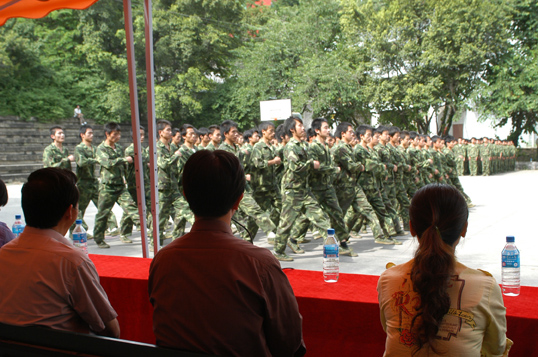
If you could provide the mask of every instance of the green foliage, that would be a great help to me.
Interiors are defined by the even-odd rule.
[[[536,132],[536,125],[538,121],[538,5],[535,1],[525,0],[516,0],[511,2],[512,10],[507,21],[510,25],[511,38],[503,54],[489,63],[487,69],[486,81],[478,93],[476,100],[483,112],[482,119],[498,118],[496,126],[506,125],[510,120],[512,128],[509,138],[517,144],[519,137],[523,132],[527,133]]]

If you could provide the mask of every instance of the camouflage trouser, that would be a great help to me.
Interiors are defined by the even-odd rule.
[[[96,207],[98,207],[98,201],[99,195],[98,184],[91,183],[78,182],[77,186],[79,190],[79,212],[77,218],[83,220],[83,226],[85,230],[88,230],[88,226],[83,218],[86,210],[90,202],[93,202]],[[115,214],[111,211],[107,221],[107,225],[108,229],[113,229],[118,228],[118,225]],[[74,223],[70,229],[70,233],[75,227]]]
[[[404,179],[404,184],[409,201],[410,201],[416,192],[418,190],[417,185],[414,180],[414,177],[409,176]]]
[[[474,157],[469,159],[469,167],[470,175],[472,176],[476,176],[478,172],[478,164],[476,158],[477,157]]]
[[[270,212],[270,217],[272,221],[275,225],[279,224],[280,217],[282,206],[279,190],[275,186],[275,190],[265,191],[254,191],[252,194],[253,197],[258,204],[261,209],[267,212]]]
[[[410,201],[407,195],[407,191],[402,178],[400,178],[395,180],[394,186],[395,192],[395,196],[393,199],[393,203],[394,207],[399,207],[398,213],[402,220],[405,228],[408,229],[409,223],[409,211]]]
[[[394,223],[395,230],[399,233],[402,229],[401,230],[399,215],[396,209],[399,208],[399,203],[397,198],[398,192],[395,186],[394,181],[392,183],[385,185],[381,192],[382,197],[386,207],[387,212],[391,217]]]
[[[98,210],[95,218],[94,237],[96,244],[104,240],[104,235],[106,228],[106,223],[109,215],[113,207],[116,202],[120,205],[123,210],[123,215],[127,216],[126,222],[133,222],[130,224],[140,224],[137,208],[130,196],[128,192],[124,186],[113,186],[101,185],[100,187],[98,203]],[[122,230],[120,234],[125,234]]]
[[[401,232],[401,228],[400,223],[397,212],[396,211],[392,206],[391,201],[387,198],[387,194],[384,187],[382,187],[379,192],[380,194],[382,204],[384,205],[387,216],[390,217],[390,221],[387,220],[387,224],[391,223],[394,231],[398,233]],[[390,230],[385,227],[389,233],[389,235],[392,235]],[[372,206],[374,205],[371,202]]]
[[[462,159],[456,159],[457,167],[457,174],[458,176],[462,176],[464,175],[465,161]]]
[[[279,226],[276,235],[274,252],[281,254],[285,251],[288,239],[296,239],[297,237],[290,236],[297,219],[303,214],[312,222],[319,231],[324,239],[327,237],[327,229],[330,223],[329,218],[324,211],[320,207],[310,191],[305,189],[295,190],[290,189],[282,192],[282,212]]]
[[[334,187],[330,187],[326,190],[311,190],[320,207],[328,216],[330,221],[331,227],[325,227],[324,230],[331,228],[335,229],[335,236],[340,241],[349,241],[349,232],[344,222],[344,215],[338,201]],[[297,223],[292,230],[291,237],[304,237],[309,229],[310,223],[314,223],[307,214],[297,220]]]
[[[489,176],[491,173],[490,169],[491,167],[491,161],[487,157],[483,159],[482,164],[482,175],[487,176]]]
[[[344,190],[338,192],[339,202],[344,202],[347,208],[346,209],[345,223],[349,231],[354,231],[359,232],[362,226],[362,222],[367,221],[372,231],[375,238],[383,238],[384,234],[380,222],[367,198],[363,190],[359,185],[355,188],[347,188]],[[351,204],[347,204],[347,197],[352,197],[352,201]],[[343,205],[341,209],[345,209]]]
[[[246,224],[244,224],[254,239],[259,227],[267,234],[275,231],[276,227],[270,217],[269,213],[260,208],[254,199],[251,193],[245,191],[239,206],[240,215],[246,219]],[[244,231],[242,234],[243,239],[250,239]],[[239,223],[243,224],[244,221]]]
[[[146,211],[146,225],[151,219],[151,208],[150,193],[150,189],[148,185],[144,190],[145,195]],[[121,218],[120,224],[123,228],[124,234],[128,235],[132,233],[133,224],[130,224],[131,222],[127,220],[125,215]],[[128,186],[127,189],[138,210],[138,199],[137,194],[136,187]]]
[[[172,234],[173,240],[174,240],[184,235],[186,224],[187,222],[193,225],[194,223],[194,215],[189,206],[184,196],[180,193],[178,197],[173,204],[175,210],[174,213],[174,230]]]

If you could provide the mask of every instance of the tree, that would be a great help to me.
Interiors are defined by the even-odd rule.
[[[506,50],[502,55],[488,63],[485,81],[476,99],[482,113],[481,117],[483,120],[498,117],[496,126],[505,126],[510,119],[512,127],[508,139],[513,141],[517,145],[520,136],[523,132],[527,133],[536,132],[536,125],[538,121],[538,4],[534,1],[524,0],[511,1],[512,9],[506,23],[510,24],[511,41],[507,41]]]
[[[505,11],[502,5],[494,0],[486,1],[464,0],[446,0],[442,1],[428,0],[418,2],[413,0],[356,2],[352,0],[344,0],[342,22],[347,43],[351,50],[359,53],[356,64],[359,69],[366,70],[370,79],[368,96],[381,119],[411,129],[428,132],[433,113],[438,114],[438,134],[446,134],[451,125],[455,114],[466,106],[473,91],[479,82],[486,65],[499,51],[504,39],[503,23]]]

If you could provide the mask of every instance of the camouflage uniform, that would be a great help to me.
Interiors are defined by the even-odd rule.
[[[478,167],[477,162],[479,155],[479,150],[478,145],[474,144],[470,144],[467,149],[469,160],[469,165],[470,175],[472,176],[476,176],[478,171]]]
[[[392,162],[398,167],[397,171],[393,173],[394,179],[395,196],[391,197],[394,207],[399,207],[399,215],[403,221],[404,228],[408,230],[409,228],[409,210],[410,202],[407,194],[407,190],[404,184],[404,174],[410,171],[410,165],[408,165],[402,152],[396,147],[394,147],[390,142],[386,145],[389,150]]]
[[[355,212],[345,216],[345,222],[348,230],[352,229],[356,221],[362,217],[367,220],[373,232],[374,238],[383,238],[383,231],[380,223],[361,186],[358,182],[359,176],[364,168],[364,166],[356,161],[354,155],[352,147],[342,140],[331,149],[334,163],[342,169],[335,182],[336,193],[342,212]]]
[[[308,218],[318,229],[324,239],[327,237],[327,229],[330,223],[327,215],[319,206],[308,185],[309,176],[314,168],[314,164],[313,160],[309,158],[307,150],[306,143],[292,138],[285,147],[283,155],[286,161],[286,166],[281,184],[282,200],[282,212],[275,242],[275,246],[274,250],[276,254],[283,254],[290,238],[293,244],[296,237],[290,237],[292,230],[297,219],[301,214],[305,214]]]
[[[68,149],[63,145],[61,150],[53,143],[52,143],[46,147],[43,153],[43,163],[45,168],[50,167],[55,167],[63,169],[72,170],[71,166],[71,162],[68,157],[69,155]]]
[[[453,154],[455,155],[457,174],[459,176],[463,176],[464,174],[464,168],[466,153],[465,154],[466,149],[464,145],[458,144],[456,144],[453,149]]]
[[[321,209],[329,216],[331,227],[335,229],[335,234],[338,240],[344,242],[349,240],[349,232],[344,222],[344,215],[338,201],[333,182],[338,172],[336,167],[333,162],[331,154],[328,145],[322,143],[315,139],[308,147],[308,157],[312,160],[319,161],[320,165],[319,169],[313,170],[308,179],[309,186]],[[301,237],[306,234],[309,224],[311,221],[307,215],[294,227],[298,233],[292,232],[291,237],[297,236]]]
[[[245,223],[248,232],[241,232],[244,240],[251,240],[248,236],[249,231],[252,235],[252,240],[257,233],[259,227],[267,234],[275,231],[276,227],[270,218],[269,213],[261,209],[252,196],[252,190],[247,182],[244,194],[239,206],[237,218]],[[218,150],[223,150],[232,153],[237,156],[240,162],[242,162],[242,153],[237,145],[232,146],[223,141]]]
[[[381,192],[381,186],[380,181],[385,179],[386,175],[386,168],[378,159],[375,151],[369,148],[365,148],[359,144],[354,147],[354,153],[356,161],[360,163],[365,167],[365,171],[360,174],[358,183],[363,189],[367,199],[376,214],[385,235],[390,237],[397,234],[395,224],[391,216],[387,211]],[[353,228],[356,232],[359,228]]]
[[[92,146],[88,146],[82,142],[75,147],[74,153],[76,165],[77,185],[79,192],[79,212],[77,218],[83,220],[83,226],[86,231],[89,228],[83,218],[90,201],[92,201],[96,207],[98,207],[99,187],[99,183],[95,175],[95,165],[97,164],[96,153],[96,149]],[[116,218],[113,212],[111,211],[108,221],[108,228],[113,229],[118,228]],[[74,223],[70,230],[71,232],[75,227]]]
[[[96,156],[101,168],[101,179],[99,193],[98,211],[95,218],[94,237],[96,243],[103,242],[107,219],[115,203],[118,202],[125,213],[133,224],[140,225],[137,208],[130,196],[125,186],[124,180],[125,164],[127,162],[123,154],[122,148],[116,143],[114,149],[105,143],[107,142],[102,142],[97,149]],[[124,230],[126,226],[120,226],[121,234],[125,234]]]
[[[482,174],[484,176],[489,176],[491,173],[491,160],[493,155],[492,154],[492,145],[488,143],[484,144],[482,144],[481,149]]]
[[[176,212],[180,210],[182,205],[182,200],[178,188],[177,172],[178,168],[178,161],[181,154],[175,154],[176,151],[172,152],[169,147],[158,139],[156,147],[157,147],[158,187],[158,191],[160,207],[159,212],[159,227],[160,243],[162,246],[165,234],[166,224],[172,215],[174,222],[178,219]],[[151,238],[150,243],[154,243]]]
[[[268,165],[268,161],[274,159],[277,155],[275,149],[272,145],[268,145],[262,140],[254,145],[251,155],[251,167],[250,171],[251,177],[251,184],[253,191],[253,197],[262,209],[268,212],[271,212],[270,217],[273,222],[278,225],[282,206],[280,194],[279,183],[276,173],[279,166],[282,166],[282,163],[278,165]]]
[[[403,233],[396,208],[398,203],[397,198],[397,192],[395,184],[395,177],[393,168],[395,164],[392,161],[389,148],[385,145],[380,143],[373,148],[376,152],[379,162],[384,164],[387,168],[385,179],[380,185],[382,198],[388,213],[391,217],[394,223],[394,227],[397,233],[399,234]]]
[[[214,145],[212,140],[205,148],[205,150],[208,150],[213,151],[217,149]]]
[[[134,148],[134,144],[132,143],[125,149],[125,156],[129,156],[133,158],[133,163],[126,163],[126,175],[127,189],[131,197],[138,207],[138,201],[136,185],[136,179],[135,174],[136,174],[134,161],[135,157]],[[150,186],[149,167],[148,168],[149,160],[149,152],[148,148],[141,147],[142,165],[144,180],[144,189],[143,191],[145,195],[146,211],[147,219],[149,222],[151,215],[151,207],[150,194],[151,190]],[[121,226],[125,225],[125,234],[132,234],[132,222],[126,221],[126,217],[122,216]]]
[[[404,188],[406,192],[409,199],[413,199],[412,198],[417,190],[417,184],[416,180],[418,176],[415,164],[412,160],[408,150],[401,145],[398,146],[398,147],[404,159],[406,164],[410,166],[410,170],[404,170],[403,180]]]
[[[184,234],[186,223],[194,224],[194,215],[189,206],[183,194],[182,177],[184,167],[187,161],[198,149],[195,146],[192,150],[184,144],[179,148],[180,152],[180,156],[177,165],[177,171],[178,175],[177,179],[179,196],[177,200],[174,204],[175,212],[173,239],[180,237]]]
[[[446,159],[446,163],[449,168],[453,168],[449,172],[449,182],[461,192],[465,199],[468,204],[471,204],[471,200],[464,191],[458,176],[457,171],[457,161],[453,151],[446,147],[443,149],[443,153]]]

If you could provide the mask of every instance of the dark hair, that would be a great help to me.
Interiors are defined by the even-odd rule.
[[[263,121],[265,122],[261,122],[258,127],[259,133],[260,134],[264,131],[268,130],[269,127],[273,127],[274,129],[274,124],[272,122],[268,121]]]
[[[160,136],[160,131],[162,131],[168,126],[172,126],[170,121],[162,119],[156,122],[156,137],[159,138]],[[175,133],[173,133],[174,135],[172,136],[175,136]]]
[[[312,121],[311,128],[314,132],[314,135],[316,135],[318,134],[314,131],[316,130],[320,130],[323,122],[327,122],[328,121],[324,118],[317,118]]]
[[[411,329],[416,335],[418,343],[416,351],[426,344],[429,344],[434,352],[438,353],[435,349],[436,336],[443,318],[450,308],[450,298],[447,292],[450,279],[454,272],[455,260],[453,246],[460,237],[468,218],[468,209],[464,198],[460,192],[452,186],[443,184],[429,184],[418,190],[413,197],[409,209],[411,227],[418,237],[419,246],[415,254],[410,276],[415,291],[420,297],[420,303],[417,314],[412,320]]]
[[[352,127],[352,124],[348,122],[342,122],[337,125],[334,136],[340,138],[341,140],[343,132],[344,133],[347,132],[347,131],[350,126]]]
[[[419,134],[415,131],[410,131],[409,134],[411,140],[414,140]]]
[[[401,131],[399,127],[395,126],[390,126],[392,127],[388,128],[389,132],[389,136],[393,137],[396,133],[400,133]]]
[[[435,137],[434,135],[431,139],[433,143],[435,143],[440,140],[442,140],[440,136],[435,135]]]
[[[56,134],[57,129],[58,130],[60,130],[64,131],[63,127],[58,125],[56,125],[54,126],[49,129],[50,133],[51,136]]]
[[[79,136],[83,134],[85,135],[87,130],[90,129],[94,130],[93,129],[92,126],[88,124],[84,124],[80,126],[79,132]],[[82,137],[81,138],[82,140]]]
[[[448,135],[444,137],[445,142],[448,143],[455,141],[456,141],[458,140],[454,137],[450,135]]]
[[[183,188],[185,197],[191,209],[196,216],[203,217],[220,217],[226,214],[244,191],[245,187],[245,175],[242,167],[238,159],[234,154],[221,150],[210,151],[208,150],[202,150],[193,154],[186,162],[183,173]]]
[[[404,138],[408,136],[410,137],[410,132],[406,130],[402,130],[401,133],[401,137]]]
[[[284,124],[280,124],[275,130],[275,136],[278,142],[281,143],[285,135],[284,128]]]
[[[198,130],[198,135],[200,136],[204,136],[209,134],[209,129],[205,127],[200,127]]]
[[[356,132],[356,136],[360,141],[360,137],[366,134],[367,131],[371,131],[372,135],[374,132],[373,127],[369,125],[365,124],[361,124],[357,129]]]
[[[173,128],[172,131],[172,137],[174,137],[178,134],[176,133],[180,133],[180,129],[178,128]],[[165,128],[161,129],[162,130]]]
[[[293,116],[290,116],[290,117],[286,119],[283,125],[284,125],[283,135],[287,135],[291,138],[293,135],[291,131],[293,128],[294,132],[296,127],[296,122],[300,122],[302,125],[303,121],[301,119]]]
[[[228,133],[233,127],[238,128],[238,124],[235,122],[231,120],[225,120],[220,126],[220,130],[222,135],[224,136],[224,134]]]
[[[310,138],[318,136],[317,135],[317,134],[313,128],[312,127],[308,129],[306,133],[307,135],[307,141],[311,140],[310,139]]]
[[[121,128],[119,124],[111,122],[104,125],[104,128],[105,136],[108,134],[112,133],[114,131],[121,131]]]
[[[3,180],[0,179],[0,207],[2,207],[6,205],[8,201],[8,193],[7,188]]]
[[[373,132],[373,133],[377,133],[381,134],[386,131],[389,131],[389,128],[385,126],[381,125],[377,127]]]
[[[74,173],[68,170],[56,168],[44,168],[35,171],[30,174],[27,181],[23,186],[21,192],[22,194],[21,203],[27,225],[32,227],[44,229],[55,227],[71,204],[76,208],[79,198],[79,192],[76,186],[76,177]]]
[[[194,129],[194,126],[190,124],[183,124],[180,130],[181,134],[180,134],[182,137],[186,135],[188,129],[191,128],[193,129],[196,134],[197,131],[195,127]]]
[[[243,137],[244,141],[248,143],[249,139],[250,138],[252,137],[255,131],[254,129],[248,129],[243,133]]]
[[[219,130],[220,132],[220,129],[218,125],[213,124],[208,127],[209,133],[213,134],[215,132],[213,131]]]

